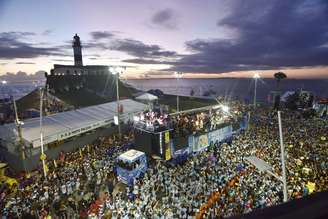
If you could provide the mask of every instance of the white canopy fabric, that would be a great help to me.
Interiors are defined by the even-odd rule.
[[[292,91],[286,91],[281,97],[281,101],[286,102],[288,97],[291,95],[292,95],[296,92]]]
[[[141,95],[137,97],[136,96],[136,100],[146,101],[150,101],[150,102],[158,99],[158,97],[149,93],[145,93]]]
[[[268,171],[272,169],[271,165],[267,163],[261,159],[256,157],[257,156],[248,156],[250,157],[246,157],[245,159],[252,164],[261,172]]]
[[[53,142],[57,140],[62,140],[112,123],[116,114],[117,116],[117,102],[111,102],[107,103],[59,113],[43,117],[43,138],[45,144]],[[33,147],[40,147],[40,118],[34,118],[23,121],[22,130],[22,136],[25,141],[33,144]],[[146,109],[147,105],[129,99],[119,101],[122,106],[123,104],[123,111],[120,115],[120,119],[123,121],[133,120],[133,114],[140,112]],[[7,140],[17,138],[17,132],[15,123],[11,123],[1,126],[0,127],[0,138]]]

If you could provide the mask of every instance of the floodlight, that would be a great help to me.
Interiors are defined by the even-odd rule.
[[[254,79],[259,79],[260,77],[261,76],[257,73],[256,72],[253,76]]]

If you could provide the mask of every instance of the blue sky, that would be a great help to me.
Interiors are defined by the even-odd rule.
[[[237,0],[168,0],[164,1],[144,0],[133,1],[129,0],[60,0],[52,1],[30,0],[0,0],[0,73],[23,71],[31,74],[41,69],[49,72],[54,63],[63,64],[73,64],[73,58],[70,43],[74,34],[78,33],[82,39],[84,59],[84,64],[122,65],[133,66],[126,71],[126,77],[168,77],[175,71],[180,71],[189,77],[250,77],[255,71],[266,77],[281,69],[294,77],[327,77],[328,53],[328,3],[323,0],[294,1],[274,0],[270,1],[260,0],[249,1]]]

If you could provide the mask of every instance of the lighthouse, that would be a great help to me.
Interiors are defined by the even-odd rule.
[[[80,38],[76,33],[75,36],[73,38],[73,43],[72,45],[74,53],[74,65],[77,66],[83,66],[82,57],[82,48]]]

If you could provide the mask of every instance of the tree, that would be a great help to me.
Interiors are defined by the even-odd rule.
[[[277,81],[277,89],[279,92],[280,88],[280,84],[281,80],[285,79],[286,77],[287,79],[287,75],[285,73],[281,72],[278,72],[274,74],[274,76]]]
[[[278,72],[274,74],[274,76],[277,81],[277,89],[278,93],[275,98],[274,104],[274,108],[277,109],[279,109],[280,101],[280,95],[279,90],[280,92],[280,85],[279,87],[281,80],[282,80],[288,77],[287,76],[285,73],[281,72]]]

